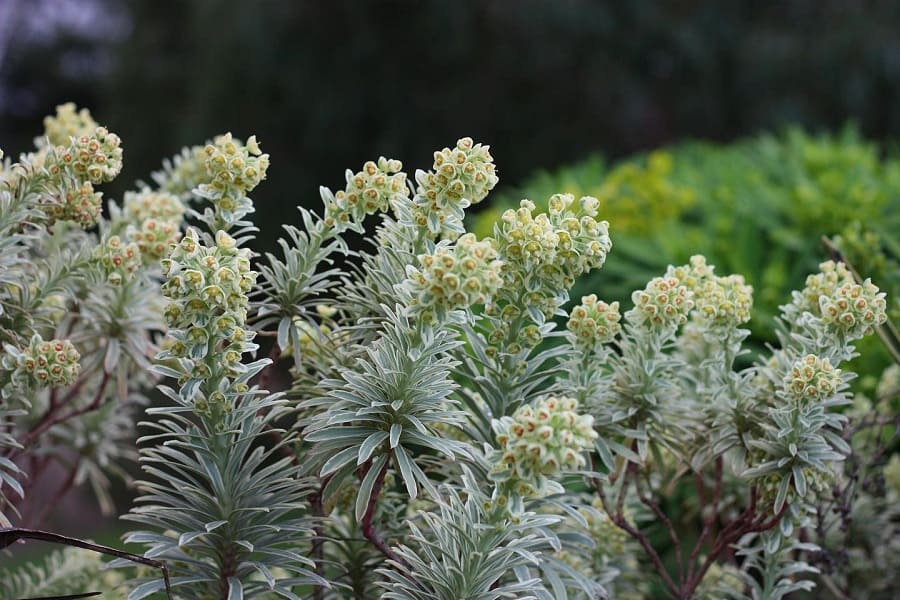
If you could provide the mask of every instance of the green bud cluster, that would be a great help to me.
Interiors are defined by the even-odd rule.
[[[842,381],[841,376],[841,370],[833,367],[827,358],[819,358],[814,355],[809,354],[795,362],[792,366],[790,372],[783,380],[783,388],[788,397],[801,402],[813,402],[828,399],[836,393]]]
[[[673,276],[666,276],[652,279],[643,290],[636,291],[631,295],[635,307],[626,314],[626,319],[635,324],[650,330],[677,327],[684,324],[694,304],[693,294],[687,286],[683,285],[679,279]]]
[[[494,422],[497,443],[499,447],[492,475],[496,481],[507,481],[515,485],[515,492],[521,496],[541,495],[556,488],[554,479],[565,472],[581,469],[587,464],[583,453],[593,447],[593,440],[598,436],[593,427],[593,416],[577,413],[578,403],[574,398],[547,396],[534,407],[525,404],[515,411],[512,417],[504,417]]]
[[[472,138],[465,137],[458,140],[454,149],[445,148],[434,153],[433,170],[416,172],[417,191],[413,200],[412,213],[415,224],[420,227],[427,227],[432,234],[454,239],[463,233],[462,221],[465,208],[481,202],[496,185],[498,181],[489,146],[474,143]]]
[[[500,276],[501,262],[490,240],[478,241],[473,233],[466,233],[453,245],[439,244],[432,254],[423,254],[418,257],[421,269],[411,265],[407,266],[407,279],[403,285],[410,299],[408,303],[410,314],[417,315],[429,322],[442,318],[449,311],[487,303],[503,282]]]
[[[115,134],[102,127],[97,127],[91,134],[72,139],[70,144],[57,146],[55,151],[58,162],[70,168],[81,181],[89,181],[94,184],[112,181],[120,173],[122,166],[122,150],[120,146],[120,138]]]
[[[120,285],[133,279],[136,272],[141,265],[141,252],[137,244],[133,242],[126,243],[117,235],[112,235],[105,242],[97,246],[94,251],[94,257],[102,268],[108,282],[113,285]]]
[[[98,124],[92,117],[89,110],[85,108],[77,111],[74,103],[69,102],[56,107],[56,116],[46,116],[43,121],[44,129],[44,136],[51,146],[68,146],[71,138],[78,138],[89,135],[97,129]],[[44,145],[43,138],[38,138],[35,143],[40,147]]]
[[[162,264],[167,281],[162,286],[163,294],[170,300],[163,313],[173,341],[162,358],[186,359],[191,366],[189,377],[207,379],[213,376],[212,367],[221,368],[225,377],[235,377],[244,371],[241,364],[242,353],[248,350],[254,333],[244,329],[249,301],[248,295],[255,282],[257,273],[251,270],[250,249],[237,249],[235,240],[223,231],[217,232],[214,247],[204,247],[195,228],[190,228]]]
[[[377,162],[367,161],[360,172],[354,174],[350,169],[346,170],[346,188],[334,194],[326,188],[321,188],[322,199],[325,205],[325,222],[327,226],[342,230],[349,224],[360,224],[366,216],[379,212],[387,212],[396,197],[406,198],[409,192],[406,182],[406,174],[402,172],[402,163],[397,160],[380,157]]]
[[[567,328],[573,335],[573,342],[576,347],[586,351],[590,351],[613,340],[621,331],[619,307],[619,302],[614,302],[610,304],[598,300],[595,294],[582,297],[582,303],[571,310],[567,324]]]
[[[54,339],[47,341],[43,340],[40,335],[36,334],[31,338],[29,345],[22,351],[10,345],[6,344],[2,364],[4,369],[12,372],[12,382],[29,387],[60,387],[70,385],[76,381],[80,372],[80,354],[69,340]]]
[[[868,335],[878,326],[886,322],[886,312],[887,304],[884,293],[867,278],[861,285],[847,280],[829,295],[820,297],[819,302],[822,320],[828,328],[842,334],[848,339],[857,339]]]
[[[230,197],[236,200],[242,198],[265,178],[269,163],[269,154],[262,154],[255,136],[251,136],[245,145],[234,139],[229,132],[215,138],[214,142],[205,146],[204,151],[206,157],[205,164],[209,183],[204,183],[199,186],[209,198],[220,201]],[[234,210],[226,205],[221,210]]]

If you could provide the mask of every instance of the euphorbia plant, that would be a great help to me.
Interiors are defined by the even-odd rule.
[[[187,598],[552,598],[643,597],[653,592],[639,575],[641,561],[655,567],[661,586],[673,597],[779,597],[802,586],[798,534],[849,448],[840,437],[849,373],[840,369],[854,353],[852,343],[885,321],[885,296],[869,282],[857,282],[841,264],[827,263],[782,310],[780,346],[753,366],[736,371],[753,292],[739,275],[717,275],[701,256],[661,274],[635,293],[630,311],[588,295],[567,312],[568,292],[579,276],[602,267],[614,244],[596,198],[554,194],[543,211],[529,199],[500,216],[490,236],[479,240],[463,226],[464,209],[485,199],[498,180],[488,148],[466,137],[435,154],[432,168],[408,180],[399,161],[382,158],[347,174],[344,190],[321,189],[323,214],[300,208],[302,228],[288,225],[282,256],[253,257],[250,191],[265,178],[269,160],[252,136],[244,143],[227,135],[181,154],[106,221],[84,266],[115,293],[145,285],[148,320],[138,334],[147,361],[154,331],[162,331],[150,371],[162,380],[163,403],[148,409],[139,449],[145,474],[135,506],[124,518],[142,525],[127,541],[145,545],[147,557],[167,562],[176,596]],[[5,484],[16,486],[26,444],[40,437],[20,410],[49,410],[52,433],[61,396],[85,417],[109,406],[129,406],[108,384],[116,369],[147,364],[110,349],[110,336],[80,347],[77,338],[48,342],[32,336],[70,330],[65,311],[55,311],[38,324],[11,328],[3,364],[4,390],[28,390],[30,404],[5,392],[6,444],[16,461],[5,461]],[[9,168],[0,215],[13,233],[10,256],[58,255],[56,205],[28,187],[36,176],[53,182],[53,158],[34,176],[24,162]],[[144,598],[163,588],[155,573],[147,571],[128,582],[129,599]],[[686,517],[665,507],[671,491],[688,486],[700,503]],[[82,299],[97,291],[73,286],[61,302],[77,303],[84,315],[72,328],[97,326]],[[7,289],[25,289],[41,269],[12,265]],[[347,230],[363,234],[372,215],[378,222],[362,250],[351,250],[342,237]],[[272,368],[287,367],[291,385],[273,392]],[[34,375],[46,344],[54,351],[46,379]],[[663,560],[658,528],[676,552],[676,565]],[[90,117],[66,108],[61,116],[80,128]],[[269,338],[269,358],[255,359],[256,339]],[[685,518],[696,525],[696,536],[683,536]],[[102,345],[104,361],[84,361]],[[180,228],[186,204],[189,227]]]

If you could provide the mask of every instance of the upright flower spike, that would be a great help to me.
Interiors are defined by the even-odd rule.
[[[196,230],[190,228],[168,257],[162,261],[166,281],[163,285],[163,293],[170,301],[164,312],[173,343],[158,357],[162,360],[173,358],[181,360],[185,371],[182,383],[182,393],[187,397],[196,397],[198,411],[204,412],[211,403],[226,403],[222,387],[228,390],[226,378],[238,377],[245,369],[241,362],[243,353],[256,348],[251,342],[255,333],[244,329],[249,301],[248,295],[258,274],[250,269],[250,249],[238,249],[233,239],[223,231],[216,232],[216,246],[208,247],[203,245]],[[214,381],[207,386],[207,391],[214,387],[216,392],[198,396],[200,381]]]
[[[469,206],[481,202],[495,186],[498,181],[489,147],[477,144],[469,137],[459,139],[453,149],[446,148],[434,153],[433,170],[416,174],[417,190],[413,199],[412,216],[416,225],[427,229],[434,235],[441,235],[448,239],[454,239],[465,231],[462,224],[465,209]]]
[[[257,186],[265,178],[269,163],[269,155],[261,152],[255,136],[251,136],[245,145],[232,138],[231,132],[218,137],[203,149],[206,157],[205,166],[212,182],[199,186],[209,193],[211,198],[242,197]]]

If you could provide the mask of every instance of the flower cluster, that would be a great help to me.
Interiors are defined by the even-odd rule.
[[[675,278],[692,293],[693,309],[692,316],[703,329],[715,332],[727,331],[749,321],[753,302],[753,287],[746,284],[742,276],[738,275],[718,276],[714,274],[715,267],[707,264],[705,257],[701,255],[695,255],[690,258],[689,264],[677,267],[670,267],[665,275]]]
[[[41,197],[37,202],[47,219],[47,225],[51,226],[58,221],[69,221],[77,223],[83,228],[87,229],[95,225],[102,212],[102,193],[94,191],[93,185],[88,180],[79,184],[58,186],[56,195]]]
[[[146,188],[138,192],[126,192],[124,199],[120,221],[124,226],[128,240],[137,244],[144,265],[156,263],[167,255],[171,247],[178,242],[181,236],[180,228],[185,208],[180,199],[175,195],[167,192],[155,191]]]
[[[564,472],[580,469],[587,464],[582,452],[592,448],[593,442],[597,435],[593,428],[593,416],[577,413],[578,403],[574,398],[548,396],[534,406],[525,405],[516,410],[512,417],[504,417],[494,423],[499,451],[493,474],[496,481],[511,481],[516,487],[516,492],[521,495],[542,494],[556,487],[552,480]]]
[[[204,380],[211,376],[207,358],[218,352],[214,362],[222,368],[225,376],[234,377],[242,373],[241,354],[248,349],[247,343],[253,338],[253,333],[244,329],[249,301],[248,294],[254,285],[257,273],[250,270],[250,249],[238,249],[234,239],[221,230],[216,235],[214,247],[204,247],[195,228],[191,228],[162,263],[167,280],[162,287],[163,293],[170,301],[163,313],[174,341],[163,358],[173,357],[188,360],[193,365],[189,376]]]
[[[264,179],[269,165],[269,154],[262,154],[255,136],[251,136],[244,145],[232,137],[230,132],[215,138],[214,142],[205,146],[207,179],[211,183],[204,183],[199,186],[207,196],[223,204],[222,210],[234,210],[226,201],[227,197],[236,200],[241,199]]]
[[[112,181],[119,173],[122,167],[122,151],[119,137],[115,134],[102,127],[98,127],[89,135],[84,135],[77,138],[72,138],[72,142],[66,146],[62,145],[57,147],[55,152],[60,163],[69,167],[79,179],[96,184]]]
[[[566,292],[580,275],[602,266],[611,247],[607,221],[597,221],[597,199],[585,196],[576,204],[574,196],[567,194],[557,194],[550,198],[548,212],[534,216],[535,204],[527,199],[522,200],[518,210],[506,210],[497,226],[497,247],[504,264],[502,272],[506,289],[527,291],[522,299],[526,308],[535,308],[547,318],[552,317],[561,302],[566,299]],[[492,307],[491,311],[497,311],[503,317],[499,307]]]
[[[567,324],[567,328],[573,335],[573,341],[575,346],[589,352],[598,346],[612,341],[621,329],[619,307],[619,302],[608,304],[597,299],[596,295],[582,296],[582,303],[571,310]]]
[[[105,274],[108,282],[113,285],[118,285],[131,280],[141,264],[141,252],[137,244],[130,242],[125,242],[117,235],[112,235],[105,242],[97,246],[94,251],[94,256]]]
[[[325,207],[325,224],[342,230],[349,224],[359,224],[369,215],[379,212],[386,212],[396,197],[406,197],[409,192],[406,182],[406,174],[402,172],[402,163],[397,160],[380,157],[377,162],[367,161],[360,172],[354,173],[348,169],[346,173],[346,188],[333,194],[326,188],[320,189]]]
[[[463,232],[462,221],[464,208],[481,202],[495,186],[498,181],[489,147],[481,144],[475,144],[470,137],[459,139],[454,149],[445,148],[434,154],[433,170],[426,172],[420,171],[415,175],[418,186],[413,202],[412,213],[415,223],[420,227],[427,227],[432,234],[454,239]]]
[[[123,201],[123,208],[128,220],[134,223],[141,223],[147,219],[156,219],[167,222],[180,223],[184,217],[185,207],[177,195],[163,191],[156,191],[146,188],[137,192],[126,192]]]
[[[69,102],[56,107],[56,116],[45,116],[43,123],[44,127],[44,137],[51,146],[67,146],[70,142],[70,138],[77,138],[87,135],[96,130],[98,125],[91,115],[89,110],[85,108],[77,111],[74,103]],[[35,143],[40,147],[44,143],[42,138],[38,138]]]
[[[814,355],[809,354],[795,362],[792,366],[790,372],[783,380],[784,389],[788,396],[796,400],[810,402],[828,399],[836,393],[842,381],[841,376],[841,370],[833,367],[827,358],[819,358]]]
[[[418,257],[421,267],[407,266],[407,279],[402,286],[409,297],[408,303],[410,314],[419,315],[428,322],[441,317],[448,311],[483,304],[496,293],[502,281],[500,277],[501,262],[496,251],[489,240],[478,241],[472,233],[464,234],[454,245],[440,243],[431,254],[423,254]]]
[[[851,281],[846,281],[829,295],[823,295],[819,300],[822,321],[831,330],[842,333],[848,339],[857,339],[867,335],[886,321],[886,309],[887,305],[884,292],[880,292],[878,287],[873,284],[868,279],[861,284]]]
[[[23,350],[19,350],[10,345],[6,345],[2,365],[4,369],[12,372],[12,380],[21,385],[32,387],[58,387],[70,385],[76,381],[80,372],[80,354],[69,340],[54,339],[47,341],[43,340],[40,335],[36,334],[31,338],[29,345]]]
[[[694,305],[693,294],[679,279],[672,276],[654,278],[649,282],[644,290],[635,291],[631,297],[635,307],[625,315],[628,320],[647,329],[665,329],[679,326],[687,322],[687,317]]]
[[[809,275],[806,280],[804,289],[800,293],[795,293],[794,303],[800,311],[807,311],[817,316],[821,315],[819,301],[820,297],[830,297],[841,286],[846,283],[852,283],[854,279],[852,274],[842,262],[836,263],[830,260],[819,264],[819,273]]]
[[[694,296],[695,310],[694,314],[700,323],[712,330],[723,330],[732,329],[750,320],[753,298],[753,287],[746,284],[743,277],[739,275],[728,276],[714,276],[706,281],[702,286],[695,290]]]

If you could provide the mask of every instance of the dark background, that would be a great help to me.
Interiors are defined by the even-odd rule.
[[[430,168],[432,152],[466,134],[491,145],[504,186],[517,185],[536,168],[551,168],[598,151],[611,158],[687,138],[726,140],[790,124],[833,130],[852,119],[867,136],[886,142],[900,132],[900,2],[848,0],[733,1],[711,0],[597,2],[586,0],[384,1],[216,0],[0,0],[0,144],[11,156],[29,148],[45,114],[67,99],[90,108],[96,119],[121,135],[125,150],[124,174],[104,190],[113,199],[158,167],[162,158],[228,129],[243,139],[254,132],[273,159],[268,181],[254,192],[263,248],[271,248],[280,223],[296,221],[295,205],[319,206],[317,186],[342,187],[344,168],[358,170],[364,161],[382,155],[402,159],[407,169]]]

